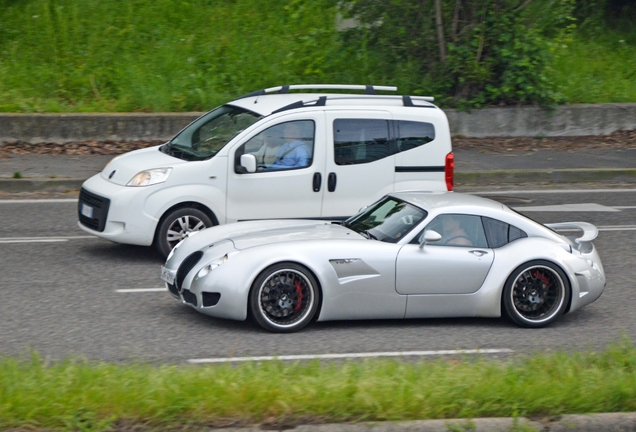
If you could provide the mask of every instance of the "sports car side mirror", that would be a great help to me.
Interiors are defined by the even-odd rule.
[[[420,240],[420,248],[421,248],[426,244],[430,242],[435,242],[439,241],[443,238],[442,237],[438,232],[431,230],[426,230]]]
[[[252,173],[256,172],[257,166],[257,162],[256,157],[252,154],[243,154],[240,158],[240,165],[246,169],[247,173]]]

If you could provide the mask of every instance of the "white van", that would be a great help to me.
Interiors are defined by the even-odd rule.
[[[218,224],[257,219],[286,218],[345,218],[357,212],[361,207],[390,192],[409,189],[452,190],[454,165],[448,121],[443,111],[431,103],[430,97],[376,95],[374,91],[396,91],[396,87],[335,85],[297,85],[271,88],[249,94],[210,111],[193,122],[164,145],[138,150],[116,157],[98,174],[87,180],[81,189],[78,206],[79,226],[89,233],[115,242],[139,245],[155,245],[164,256],[188,233]],[[365,90],[367,94],[290,93],[290,90],[310,90]]]

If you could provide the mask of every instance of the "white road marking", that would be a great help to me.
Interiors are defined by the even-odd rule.
[[[0,238],[0,243],[37,243],[60,242],[65,242],[70,240],[81,239],[95,239],[98,237],[92,236],[56,236],[54,237],[24,237],[4,238]]]
[[[609,207],[594,203],[581,203],[579,204],[567,204],[557,205],[537,206],[517,207],[513,207],[514,210],[522,212],[618,212],[622,211],[614,207]]]
[[[571,193],[636,193],[636,189],[551,189],[549,190],[513,190],[491,191],[472,191],[467,193],[474,195],[497,195],[520,194],[548,194]]]
[[[481,349],[461,350],[456,350],[421,351],[391,352],[348,353],[340,354],[293,355],[269,356],[239,357],[215,358],[189,359],[188,363],[194,364],[213,363],[244,362],[282,360],[304,360],[327,359],[343,359],[366,358],[393,357],[418,356],[433,356],[448,355],[471,354],[492,354],[511,353],[515,351],[508,349]]]
[[[0,200],[0,204],[17,204],[15,203],[24,204],[47,203],[76,203],[79,199],[6,199],[4,200]]]
[[[636,226],[632,225],[625,225],[621,226],[599,226],[596,228],[600,231],[632,231],[636,230]]]
[[[636,206],[614,206],[615,209],[621,209],[619,210],[630,209],[636,209]]]
[[[118,293],[138,293],[159,292],[163,292],[167,291],[167,288],[163,287],[161,288],[144,288],[122,289],[116,289],[115,291]]]

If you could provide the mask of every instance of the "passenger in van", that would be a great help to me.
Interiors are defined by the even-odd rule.
[[[279,148],[275,162],[265,170],[275,170],[306,167],[310,164],[311,156],[311,152],[308,146],[302,139],[302,129],[297,122],[290,122],[285,124],[283,130],[285,143]]]
[[[451,215],[447,215],[442,218],[443,239],[443,243],[449,245],[472,246],[473,244],[464,229],[461,227],[460,222],[457,218]]]

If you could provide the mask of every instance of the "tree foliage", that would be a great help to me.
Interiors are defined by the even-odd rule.
[[[573,27],[573,0],[505,0],[352,0],[341,3],[348,16],[356,17],[360,24],[349,31],[347,36],[352,44],[359,45],[361,40],[385,59],[386,74],[397,73],[396,69],[405,65],[415,69],[418,78],[413,78],[414,93],[432,93],[456,106],[473,107],[497,104],[530,104],[552,105],[561,99],[546,77],[546,72],[550,65],[551,56],[558,44]]]

